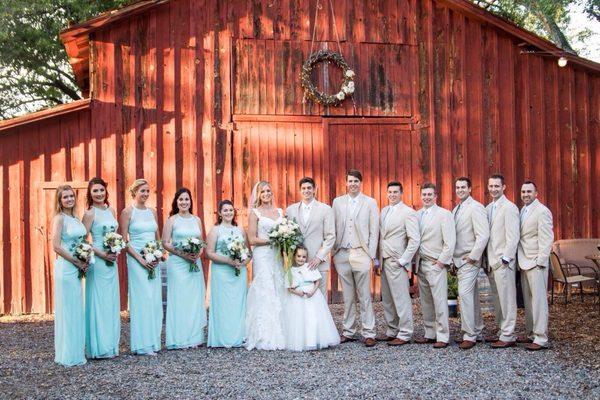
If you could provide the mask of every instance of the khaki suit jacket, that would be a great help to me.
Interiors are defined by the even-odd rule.
[[[518,259],[519,269],[528,270],[538,266],[548,267],[549,263],[549,259],[554,239],[553,226],[553,217],[551,211],[537,199],[530,204],[526,215],[521,215],[520,232],[520,239],[518,247]],[[522,208],[521,213],[524,213]]]
[[[374,199],[361,193],[357,198],[358,202],[354,210],[354,227],[357,238],[362,249],[375,261],[378,246],[379,226],[379,215],[377,203]],[[346,227],[346,223],[350,196],[348,194],[335,198],[332,206],[334,213],[336,232],[336,238],[333,250],[334,255],[341,249],[342,243],[341,243]]]
[[[308,261],[316,257],[323,261],[318,267],[320,271],[325,271],[329,270],[331,261],[330,258],[330,253],[333,247],[335,240],[335,227],[333,211],[331,207],[321,202],[314,200],[309,217],[307,222],[300,219],[300,210],[302,202],[295,203],[289,206],[286,210],[286,215],[291,218],[297,221],[300,226],[300,229],[304,237],[304,244],[308,251]]]
[[[467,197],[461,204],[456,206],[452,212],[455,221],[456,237],[456,245],[454,250],[453,261],[455,266],[459,268],[466,263],[465,258],[479,261],[486,247],[490,234],[489,224],[485,207],[471,197]]]
[[[379,253],[380,265],[383,265],[383,259],[392,258],[409,271],[411,270],[411,263],[419,247],[420,241],[420,235],[418,219],[416,211],[401,201],[395,207],[387,206],[383,208],[381,213],[380,228]]]
[[[417,213],[420,229],[420,236],[419,259],[417,262],[417,271],[419,267],[419,261],[422,259],[436,260],[447,265],[451,264],[456,241],[456,236],[454,220],[450,211],[436,205],[431,207],[427,216],[423,218],[424,208],[420,209]]]
[[[508,200],[504,195],[496,201],[497,203],[496,211],[492,216],[493,203],[488,204],[486,209],[490,223],[490,237],[487,247],[487,252],[488,262],[491,268],[494,269],[501,265],[503,257],[511,261],[515,258],[520,237],[519,220],[519,212],[517,206]]]

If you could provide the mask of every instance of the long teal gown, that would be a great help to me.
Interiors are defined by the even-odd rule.
[[[132,256],[127,253],[130,319],[130,344],[132,353],[137,354],[152,353],[161,350],[161,337],[163,317],[161,273],[159,265],[156,269],[154,279],[148,279],[148,271]],[[149,241],[156,240],[156,233],[158,226],[151,209],[139,210],[134,205],[129,224],[129,245],[137,252],[141,254],[141,251]]]
[[[79,271],[76,266],[59,255],[54,266],[54,294],[55,316],[54,324],[55,354],[55,362],[65,366],[81,365],[86,363],[85,352],[85,326],[82,282],[78,277]],[[63,214],[63,225],[61,235],[61,246],[70,253],[72,245],[78,243],[81,238],[86,236],[87,232],[85,227],[79,219]]]
[[[86,355],[90,358],[110,358],[119,355],[120,327],[120,301],[119,278],[116,260],[111,267],[101,258],[96,256],[86,275],[86,291],[85,296],[86,302],[85,306],[86,312]],[[116,230],[119,224],[108,207],[104,210],[94,207],[94,219],[91,226],[91,231],[93,246],[104,251],[103,242],[105,233]]]
[[[172,253],[167,261],[167,306],[166,329],[166,349],[179,349],[197,346],[205,342],[204,330],[207,323],[205,305],[205,282],[200,258],[196,263],[200,267],[198,272],[190,272],[190,262]],[[177,214],[174,218],[172,233],[172,243],[176,248],[180,242],[189,237],[201,238],[201,232],[198,222],[198,218],[194,216],[183,218]]]
[[[211,286],[209,316],[208,341],[207,346],[212,347],[237,347],[242,346],[245,334],[246,295],[247,291],[247,271],[246,267],[241,268],[239,277],[235,275],[235,270],[231,265],[212,262],[210,284]],[[215,252],[226,257],[226,247],[228,239],[238,237],[243,239],[242,231],[237,227],[227,227],[219,225]]]

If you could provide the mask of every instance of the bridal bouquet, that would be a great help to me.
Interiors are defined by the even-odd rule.
[[[86,241],[85,236],[81,236],[78,243],[75,243],[71,246],[71,250],[74,258],[85,263],[89,265],[89,264],[94,262],[94,256],[93,247]],[[85,277],[86,272],[80,268],[78,274],[79,279]]]
[[[246,245],[244,238],[237,237],[235,238],[230,238],[227,243],[225,254],[232,259],[243,263],[249,260],[251,256],[251,252]],[[235,267],[235,275],[238,276],[240,275],[240,269]]]
[[[103,229],[104,233],[103,242],[103,246],[107,253],[117,255],[126,248],[126,244],[121,235],[115,232],[116,228],[113,226],[108,227],[104,225]],[[110,261],[106,261],[106,266],[113,266],[114,262]]]
[[[153,240],[154,241],[149,241],[141,251],[141,255],[147,263],[154,263],[158,261],[164,261],[166,257],[165,256],[165,252],[162,245],[159,241]],[[148,268],[148,279],[155,279],[155,268]]]
[[[297,246],[301,244],[304,239],[298,223],[292,219],[284,218],[280,222],[273,227],[269,233],[269,239],[272,246],[277,249],[283,258],[283,265],[284,271],[291,284],[292,278],[291,269],[293,254]]]
[[[191,236],[186,238],[182,241],[176,244],[176,247],[185,253],[192,255],[196,255],[200,253],[200,252],[207,244],[200,238]],[[190,262],[189,272],[198,272],[200,269],[196,262]]]

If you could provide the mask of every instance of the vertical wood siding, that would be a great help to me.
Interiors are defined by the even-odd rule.
[[[92,32],[90,77],[92,101],[89,110],[80,110],[39,121],[0,126],[1,241],[0,246],[0,314],[52,311],[51,252],[47,244],[53,187],[66,180],[80,185],[98,174],[107,180],[113,204],[119,211],[131,202],[127,187],[135,178],[146,177],[152,184],[151,204],[157,207],[161,226],[168,214],[174,191],[185,184],[192,191],[196,209],[207,231],[213,224],[217,201],[232,197],[245,224],[247,200],[253,183],[259,178],[272,180],[280,207],[297,200],[296,181],[305,174],[316,176],[322,199],[329,200],[342,193],[344,168],[359,167],[365,175],[365,191],[385,206],[385,181],[394,177],[404,182],[407,203],[419,207],[418,186],[427,179],[440,185],[440,205],[449,208],[454,205],[453,178],[462,175],[472,176],[474,198],[487,203],[486,177],[499,171],[507,177],[508,196],[516,201],[520,182],[531,178],[539,184],[541,200],[554,212],[556,238],[600,237],[600,115],[600,72],[572,64],[559,69],[555,58],[521,53],[521,39],[437,0],[336,1],[335,21],[345,57],[357,73],[355,103],[346,100],[341,108],[326,108],[303,102],[298,74],[309,52],[316,1],[229,0],[174,0]],[[326,6],[318,14],[315,48],[337,49],[332,16]],[[340,76],[336,68],[320,67],[314,78],[321,88],[336,90]],[[120,268],[122,303],[126,306],[126,268]]]

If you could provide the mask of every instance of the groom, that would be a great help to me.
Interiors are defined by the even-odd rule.
[[[362,331],[365,346],[370,347],[376,345],[375,334],[375,318],[373,310],[370,287],[371,279],[371,266],[376,257],[379,232],[379,222],[378,207],[375,200],[361,193],[362,175],[358,170],[349,170],[346,175],[347,194],[336,198],[333,202],[333,209],[335,218],[336,238],[333,251],[335,267],[339,275],[342,286],[344,305],[344,313],[343,332],[341,338],[342,343],[356,340],[354,336],[356,332],[356,307],[355,303],[357,294],[361,312]]]
[[[299,181],[299,185],[302,201],[290,205],[286,210],[287,217],[295,220],[299,223],[301,231],[304,237],[304,244],[308,251],[308,265],[310,269],[318,269],[322,277],[320,288],[326,299],[327,293],[328,272],[330,268],[330,253],[335,240],[335,229],[333,211],[329,206],[315,199],[316,189],[315,181],[310,177],[304,177]]]

